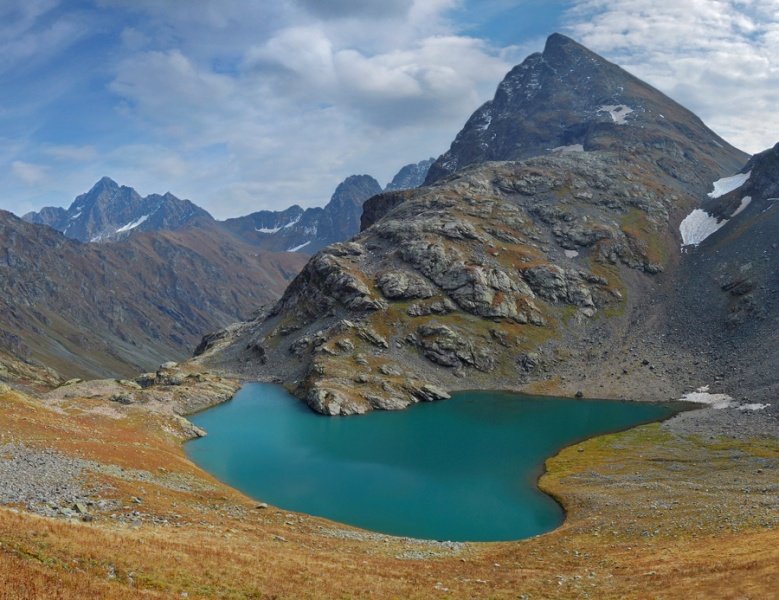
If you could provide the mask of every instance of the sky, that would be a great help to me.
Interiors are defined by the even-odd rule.
[[[404,165],[443,153],[470,114],[493,94],[504,73],[530,53],[542,50],[545,38],[556,30],[572,37],[683,103],[728,141],[752,154],[779,142],[779,0],[432,0],[0,0],[0,208],[20,214],[48,205],[65,206],[105,175],[144,194],[169,192],[198,203],[220,219],[260,210],[325,204],[338,183],[350,174],[371,174],[383,185]]]

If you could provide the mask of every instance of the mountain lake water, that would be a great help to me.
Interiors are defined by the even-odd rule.
[[[569,445],[585,438],[667,418],[682,409],[681,403],[650,403],[534,397],[509,393],[477,391],[455,393],[451,400],[416,405],[399,412],[375,411],[362,416],[328,417],[318,415],[279,386],[257,383],[244,385],[231,401],[190,417],[193,422],[207,431],[209,436],[186,443],[188,457],[212,475],[252,497],[287,510],[297,511],[384,533],[426,539],[462,541],[490,541],[519,539],[550,531],[561,524],[565,515],[557,502],[537,488],[537,479],[542,474],[544,460]]]

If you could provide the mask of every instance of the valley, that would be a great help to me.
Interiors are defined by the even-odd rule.
[[[50,207],[24,215],[0,214],[0,600],[47,598],[771,598],[779,584],[779,423],[777,263],[779,144],[751,157],[730,144],[676,101],[565,35],[552,34],[541,51],[513,67],[439,158],[406,165],[385,188],[369,175],[347,176],[323,207],[262,210],[220,221],[192,202],[169,194],[144,196],[105,177],[67,209]]]
[[[35,598],[55,588],[60,598],[276,597],[283,598],[469,597],[514,598],[519,596],[556,598],[676,596],[711,597],[770,597],[778,574],[776,539],[779,447],[775,437],[751,433],[700,435],[699,410],[684,414],[685,420],[649,425],[575,444],[549,459],[539,487],[559,500],[566,509],[566,523],[550,533],[523,541],[487,544],[432,542],[376,534],[256,502],[219,482],[187,460],[181,445],[187,436],[163,409],[118,404],[84,389],[63,400],[41,400],[4,388],[0,393],[0,449],[4,460],[41,462],[41,455],[80,491],[86,513],[52,520],[25,509],[31,498],[18,496],[36,472],[20,470],[10,480],[15,497],[0,487],[6,505],[0,512],[0,599]],[[45,506],[63,500],[49,491],[40,499]],[[194,383],[186,395],[199,393]]]

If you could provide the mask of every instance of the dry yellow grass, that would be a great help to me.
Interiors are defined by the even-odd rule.
[[[95,480],[114,487],[106,495],[127,504],[131,495],[142,495],[143,522],[136,526],[98,515],[92,523],[50,519],[7,508],[0,509],[0,599],[51,598],[74,599],[101,598],[285,598],[772,598],[779,587],[779,540],[777,506],[762,506],[760,490],[779,484],[779,474],[765,469],[747,500],[739,489],[749,473],[751,457],[779,458],[777,440],[742,442],[680,438],[655,425],[591,440],[567,449],[550,460],[541,485],[560,499],[570,513],[565,524],[553,533],[517,543],[469,544],[460,552],[447,551],[438,546],[363,534],[345,526],[273,508],[256,509],[256,503],[221,484],[189,462],[176,439],[163,431],[164,417],[125,407],[123,419],[81,411],[76,401],[58,413],[16,394],[0,394],[0,444],[10,441],[56,448],[62,452],[105,463],[149,471],[155,479],[139,482],[103,473]],[[164,476],[176,473],[191,482],[191,491],[177,491],[164,486]],[[167,519],[169,524],[152,524],[152,518]],[[83,405],[94,409],[95,400]]]

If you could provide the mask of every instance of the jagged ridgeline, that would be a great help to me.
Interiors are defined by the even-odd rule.
[[[659,373],[685,364],[691,355],[667,351],[655,345],[667,320],[663,298],[680,267],[678,222],[711,190],[711,182],[741,169],[749,156],[729,145],[686,109],[653,88],[570,39],[557,34],[550,37],[543,53],[530,56],[501,82],[494,99],[475,112],[446,153],[431,166],[425,188],[381,193],[365,203],[361,233],[349,242],[332,245],[314,256],[281,299],[260,317],[203,339],[198,360],[255,377],[279,377],[316,411],[328,414],[353,414],[375,409],[399,409],[415,402],[446,397],[445,389],[505,387],[545,393],[655,397],[679,392],[688,383],[684,377],[657,377]],[[651,354],[654,368],[637,350]]]

